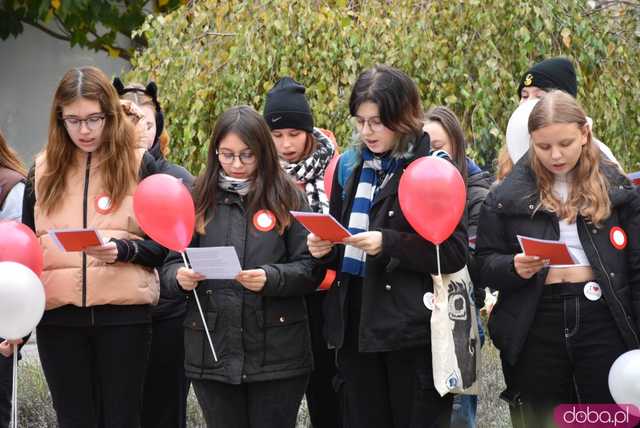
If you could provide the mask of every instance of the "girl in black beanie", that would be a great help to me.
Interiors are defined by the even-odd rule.
[[[267,94],[263,115],[271,130],[282,167],[299,185],[305,191],[309,205],[314,212],[329,213],[328,199],[324,187],[324,174],[338,148],[332,132],[315,128],[312,113],[305,95],[305,87],[289,77],[282,77]],[[332,383],[336,375],[334,351],[328,348],[322,332],[323,321],[322,306],[324,301],[326,289],[331,286],[336,272],[330,271],[316,293],[306,296],[311,334],[314,366],[306,392],[307,401],[311,421],[314,428],[341,428],[338,401]]]

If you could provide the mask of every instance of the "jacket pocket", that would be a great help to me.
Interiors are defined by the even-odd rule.
[[[205,312],[205,318],[218,360],[217,363],[214,359],[202,321],[198,311],[189,312],[183,324],[185,328],[184,336],[185,352],[185,365],[204,369],[216,367],[221,364],[221,356],[223,349],[224,332],[220,329],[216,332],[216,326],[218,319],[218,312]]]
[[[267,303],[264,313],[264,364],[275,364],[303,358],[309,349],[309,331],[306,307],[302,298],[295,298],[294,300],[276,301],[272,300]]]

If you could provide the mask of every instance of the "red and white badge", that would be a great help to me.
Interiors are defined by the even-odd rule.
[[[623,229],[617,226],[611,228],[609,236],[612,244],[615,249],[621,250],[626,247],[628,241],[627,236]]]
[[[591,301],[596,301],[600,299],[602,295],[602,290],[600,286],[596,282],[590,281],[585,284],[583,291],[586,298]]]
[[[423,297],[423,302],[425,306],[428,310],[433,311],[434,307],[434,294],[431,292],[426,292]]]
[[[256,212],[253,217],[253,224],[256,229],[263,232],[267,232],[272,230],[276,225],[277,220],[275,216],[271,211],[262,209]]]
[[[100,194],[95,198],[94,203],[95,210],[100,214],[104,215],[109,214],[112,210],[112,202],[110,198],[107,194]]]

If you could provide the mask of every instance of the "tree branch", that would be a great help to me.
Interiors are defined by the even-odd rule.
[[[23,22],[32,26],[59,40],[68,41],[70,41],[70,37],[57,33],[42,25],[36,22],[32,22],[28,20],[22,19]]]

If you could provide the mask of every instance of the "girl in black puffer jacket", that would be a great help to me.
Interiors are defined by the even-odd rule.
[[[337,271],[337,281],[327,293],[325,304],[325,333],[329,345],[337,349],[338,370],[344,381],[340,395],[346,426],[357,428],[396,428],[449,426],[453,398],[450,393],[442,397],[434,388],[431,359],[430,312],[423,303],[423,294],[434,291],[431,275],[438,272],[435,246],[420,236],[409,224],[400,208],[398,194],[399,183],[405,168],[413,161],[429,154],[429,136],[422,131],[423,114],[416,85],[406,74],[392,67],[378,65],[360,74],[351,93],[349,106],[358,145],[358,155],[349,177],[342,187],[337,173],[334,178],[330,200],[330,213],[354,234],[341,245],[334,245],[311,234],[308,239],[310,251],[323,264]],[[465,265],[467,254],[467,234],[461,221],[452,235],[440,245],[441,265],[443,273],[455,273]]]
[[[185,367],[187,376],[191,379],[208,424],[212,427],[267,428],[294,427],[299,404],[304,393],[312,366],[309,326],[304,296],[314,292],[324,273],[321,269],[313,276],[314,263],[307,250],[305,229],[290,216],[289,211],[306,208],[304,196],[279,165],[278,156],[268,128],[262,117],[248,106],[230,108],[222,114],[215,127],[209,149],[207,169],[196,181],[194,193],[196,208],[196,233],[190,247],[234,246],[243,269],[234,280],[208,280],[193,271],[182,266],[180,256],[176,254],[166,266],[162,275],[172,281],[177,290],[197,290],[218,357],[216,362],[209,347],[195,302],[189,300],[185,324]]]
[[[523,414],[527,426],[553,426],[553,409],[560,403],[613,403],[607,380],[609,369],[616,358],[627,350],[639,347],[640,279],[640,196],[615,165],[604,159],[592,138],[585,114],[572,97],[559,90],[545,95],[532,111],[528,125],[532,143],[528,153],[516,165],[510,175],[489,194],[481,211],[477,248],[477,256],[483,281],[500,289],[500,296],[489,321],[491,336],[510,372],[507,380],[521,395]],[[577,264],[561,267],[551,266],[542,258],[522,253],[516,235],[566,242]]]

